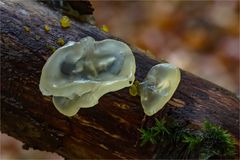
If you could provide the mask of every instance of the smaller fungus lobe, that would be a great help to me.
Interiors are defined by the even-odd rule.
[[[171,64],[165,63],[164,63],[153,66],[142,83],[140,83],[139,89],[141,100],[142,105],[145,113],[146,115],[151,116],[156,113],[162,108],[163,108],[165,104],[169,101],[172,96],[177,88],[180,81],[180,70],[175,66]]]

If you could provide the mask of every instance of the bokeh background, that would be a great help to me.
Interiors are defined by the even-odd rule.
[[[227,1],[151,1],[109,2],[105,3],[97,1],[93,1],[96,19],[99,25],[104,24],[108,26],[111,34],[115,35],[148,52],[153,57],[157,59],[164,59],[186,70],[220,85],[238,94],[239,94],[239,13],[239,1],[225,0]]]
[[[94,14],[98,26],[106,25],[109,29],[110,34],[119,37],[137,47],[145,51],[148,55],[157,60],[164,59],[178,66],[183,69],[215,83],[233,92],[239,96],[240,92],[239,85],[239,63],[240,59],[239,46],[239,9],[240,11],[239,1],[235,0],[224,0],[220,1],[216,0],[206,1],[182,1],[178,0],[174,1],[161,0],[149,1],[104,1],[91,1],[95,10]],[[1,159],[62,159],[62,157],[51,153],[29,150],[28,151],[21,149],[22,143],[2,133],[1,138]]]

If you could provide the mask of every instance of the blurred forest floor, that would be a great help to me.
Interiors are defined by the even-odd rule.
[[[146,51],[152,57],[156,59],[164,59],[178,66],[183,69],[215,83],[239,95],[240,94],[239,83],[239,63],[240,59],[239,48],[239,1],[230,0],[220,1],[197,1],[193,2],[189,1],[174,1],[161,0],[157,1],[91,1],[95,10],[94,15],[97,21],[97,25],[100,27],[104,25],[108,26],[110,34],[119,37],[128,42]],[[2,134],[1,137],[1,159],[30,159],[34,157],[37,159],[63,159],[55,154],[31,150],[27,151],[21,149],[22,143]]]
[[[130,1],[126,2],[122,1],[107,2],[97,1],[91,1],[95,9],[94,15],[99,26],[103,25],[107,25],[111,34],[121,38],[130,43],[144,50],[148,51],[149,54],[156,59],[164,59],[178,66],[183,69],[215,83],[239,95],[239,13],[239,1],[233,1],[229,0],[223,1],[160,1]]]

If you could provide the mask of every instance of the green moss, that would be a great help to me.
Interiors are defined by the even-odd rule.
[[[169,134],[169,132],[165,126],[166,121],[164,119],[160,120],[155,119],[155,126],[151,128],[145,129],[140,129],[141,134],[142,134],[140,139],[142,140],[141,145],[142,146],[148,142],[152,142],[150,143],[155,144],[160,140],[161,136],[168,134]]]
[[[151,129],[145,129],[147,130],[143,129],[140,129],[141,134],[141,138],[142,142],[141,140],[141,146],[142,146],[148,142],[152,142],[150,143],[155,144],[157,143],[156,136],[153,130]]]
[[[170,139],[169,137],[169,140],[173,143],[180,143],[182,139],[182,137],[186,134],[186,130],[182,126],[175,122],[172,122],[170,125],[169,124],[167,129],[168,129],[170,133],[169,134]]]
[[[184,135],[183,138],[182,142],[183,142],[187,144],[188,151],[191,152],[195,150],[197,146],[201,144],[202,140],[203,140],[202,137],[200,137],[193,135],[189,134],[191,135]]]
[[[166,126],[166,122],[163,118],[162,120],[155,119],[155,123],[156,122],[154,127],[152,129],[154,130],[155,134],[160,135],[169,134],[169,132],[166,127],[165,124]]]
[[[197,130],[189,130],[189,128],[185,128],[181,126],[174,122],[170,126],[170,124],[167,125],[165,119],[159,120],[155,119],[155,123],[153,127],[145,129],[140,129],[141,134],[141,139],[142,141],[141,146],[149,142],[153,144],[158,144],[163,143],[163,141],[167,139],[167,143],[172,143],[172,145],[186,147],[186,154],[190,156],[193,155],[198,156],[197,158],[203,159],[216,158],[223,158],[225,159],[234,157],[236,153],[236,149],[234,140],[230,134],[225,130],[218,126],[212,124],[206,121],[201,129]]]
[[[218,126],[211,124],[210,123],[206,121],[204,124],[202,131],[203,131],[203,145],[200,157],[204,159],[208,159],[210,157],[217,157],[219,156],[227,158],[232,157],[234,157],[236,151],[235,148],[235,142],[231,135],[227,131],[223,129]]]

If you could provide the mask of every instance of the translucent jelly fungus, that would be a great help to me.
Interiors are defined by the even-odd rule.
[[[170,99],[176,90],[181,78],[180,70],[175,66],[171,64],[166,63],[162,63],[154,66],[151,68],[146,77],[142,83],[140,83],[139,89],[141,100],[142,105],[145,113],[146,115],[151,116],[159,111]]]
[[[72,116],[76,114],[80,108],[87,108],[92,107],[97,104],[100,97],[109,92],[120,90],[120,89],[131,86],[135,78],[135,60],[131,49],[123,42],[111,39],[107,39],[100,41],[96,41],[91,37],[86,37],[77,42],[69,42],[61,48],[57,49],[47,61],[42,70],[39,87],[43,95],[49,96],[53,95],[53,102],[58,111],[67,116]]]

